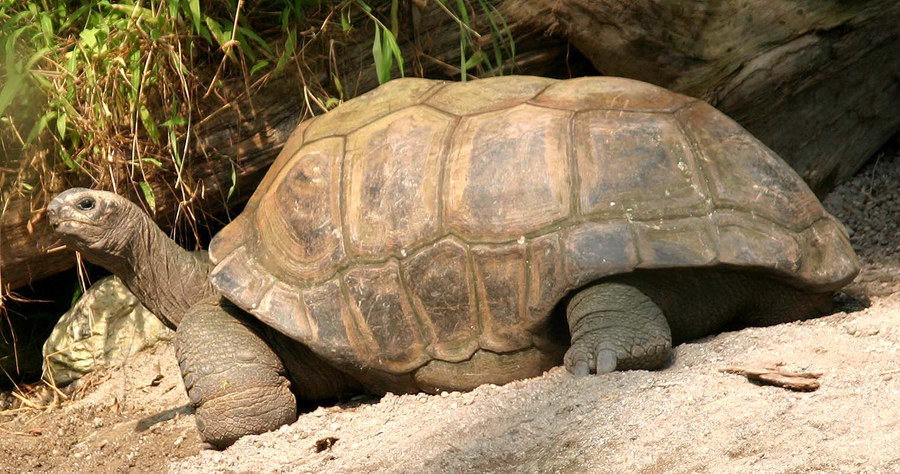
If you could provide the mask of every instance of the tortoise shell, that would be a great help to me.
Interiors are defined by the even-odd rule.
[[[539,347],[554,306],[572,290],[604,277],[640,269],[721,266],[762,269],[795,286],[813,291],[830,291],[845,285],[857,272],[857,263],[843,226],[833,219],[794,171],[748,132],[706,103],[638,81],[607,77],[555,80],[533,77],[502,77],[465,83],[450,83],[421,79],[397,79],[298,126],[241,215],[216,236],[209,251],[216,266],[211,280],[224,295],[268,325],[307,345],[316,353],[343,368],[363,368],[397,376],[410,375],[427,364],[454,363]]]

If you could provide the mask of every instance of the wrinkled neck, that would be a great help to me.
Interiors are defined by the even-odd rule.
[[[185,313],[194,303],[216,293],[208,279],[211,266],[204,254],[186,251],[167,236],[162,231],[148,216],[142,214],[136,219],[137,231],[132,233],[129,241],[123,243],[122,256],[111,269],[150,311],[154,313],[165,325],[173,329],[177,327]]]

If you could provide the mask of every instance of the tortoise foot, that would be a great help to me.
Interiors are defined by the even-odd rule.
[[[569,301],[567,313],[572,338],[571,345],[564,358],[567,369],[575,375],[602,374],[617,370],[658,368],[668,359],[671,349],[671,333],[665,317],[659,307],[639,290],[629,285],[620,283],[601,283],[583,290]]]
[[[270,347],[250,325],[241,311],[216,297],[196,304],[185,316],[176,333],[176,353],[188,395],[194,407],[197,426],[203,441],[219,449],[225,448],[243,436],[271,431],[297,420],[297,405],[281,360]]]

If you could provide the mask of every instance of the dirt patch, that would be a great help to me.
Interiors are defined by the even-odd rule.
[[[672,364],[662,371],[633,371],[576,379],[557,367],[541,377],[501,386],[483,386],[469,393],[367,397],[304,414],[296,423],[264,435],[245,437],[223,452],[202,449],[170,345],[134,356],[124,367],[92,375],[74,400],[46,409],[24,409],[0,412],[0,453],[5,471],[16,472],[396,472],[900,472],[900,288],[900,159],[883,157],[825,200],[830,210],[847,224],[866,267],[850,290],[871,294],[871,306],[808,321],[725,333],[676,347]],[[777,362],[783,370],[821,373],[819,390],[803,393],[750,382],[744,377],[722,372],[729,366]]]
[[[49,388],[29,393],[29,401],[38,407],[26,407],[0,412],[0,472],[165,472],[171,460],[198,454],[202,448],[171,344],[165,344],[135,355],[119,368],[95,372],[80,380],[77,385],[66,389],[72,399],[58,404],[60,397]]]

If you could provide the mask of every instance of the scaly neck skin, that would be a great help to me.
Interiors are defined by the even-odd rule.
[[[103,259],[108,269],[115,273],[149,310],[155,314],[166,326],[175,329],[188,309],[197,302],[216,293],[208,278],[212,266],[205,257],[196,253],[186,251],[166,236],[146,214],[136,213],[129,224],[134,226],[135,230],[121,246],[117,257],[107,257]]]

